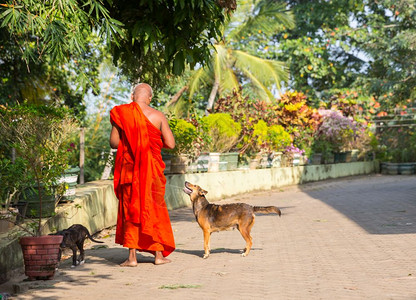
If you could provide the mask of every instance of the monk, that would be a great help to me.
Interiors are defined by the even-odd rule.
[[[175,145],[175,141],[167,120],[164,114],[149,106],[153,95],[152,89],[147,83],[142,83],[135,86],[131,98],[132,102],[114,107],[110,113],[112,128],[110,136],[110,146],[117,151],[114,173],[114,189],[119,202],[115,242],[129,249],[128,259],[120,266],[133,267],[137,266],[136,250],[152,253],[155,257],[155,264],[158,265],[172,262],[166,257],[175,250],[174,238],[167,208],[164,199],[166,179],[163,173],[165,166],[161,156],[161,147],[173,149]]]

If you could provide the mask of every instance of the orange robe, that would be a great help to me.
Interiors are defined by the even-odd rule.
[[[165,166],[161,156],[161,149],[163,145],[161,131],[152,124],[143,113],[138,103],[133,103],[116,106],[110,112],[111,123],[116,125],[122,130],[116,156],[114,174],[114,189],[119,203],[115,242],[128,248],[132,248],[147,252],[162,251],[163,256],[168,256],[175,248],[173,233],[167,208],[164,199],[166,179],[163,173]]]

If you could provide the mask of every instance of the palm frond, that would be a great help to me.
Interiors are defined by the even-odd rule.
[[[241,39],[241,37],[255,32],[262,32],[267,35],[272,35],[283,30],[283,28],[293,28],[295,24],[293,13],[286,8],[285,3],[269,0],[263,0],[257,2],[255,6],[251,6],[249,12],[245,7],[245,20],[238,22],[236,19],[235,23],[240,23],[240,26],[235,27],[235,29],[229,32],[228,39]]]
[[[214,54],[212,59],[213,63],[213,69],[215,76],[215,77],[219,79],[223,77],[222,73],[228,68],[229,64],[229,54],[227,49],[224,45],[220,44],[215,44],[217,45],[214,45],[216,51]]]
[[[228,92],[232,92],[233,88],[234,89],[238,90],[240,84],[234,72],[231,68],[227,68],[222,74],[222,78],[220,80],[220,96],[224,95]]]
[[[275,102],[275,98],[268,88],[261,83],[248,69],[243,69],[242,72],[250,79],[253,86],[256,90],[258,95],[261,99],[267,99],[271,102]]]
[[[195,72],[191,79],[190,83],[189,84],[189,98],[192,98],[193,94],[198,90],[199,90],[200,86],[205,84],[207,83],[207,79],[211,77],[208,74],[210,70],[207,68],[201,68],[196,71]]]
[[[288,79],[288,73],[284,63],[279,61],[263,59],[238,50],[234,50],[233,55],[235,58],[235,67],[240,70],[245,74],[244,70],[248,70],[252,75],[256,77],[258,81],[263,83],[263,85],[268,86],[274,83],[279,90],[281,87],[281,81],[286,82]]]

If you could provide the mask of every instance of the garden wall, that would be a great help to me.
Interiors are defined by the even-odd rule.
[[[341,177],[374,173],[379,171],[379,164],[376,160],[366,162],[359,162],[336,164],[300,166],[295,167],[232,171],[228,172],[183,174],[167,175],[167,182],[165,199],[169,210],[190,205],[189,197],[182,191],[185,180],[198,185],[209,191],[208,198],[213,201],[234,195],[259,190],[267,190],[284,186]],[[114,194],[112,180],[90,182],[77,188],[77,197],[73,203],[59,205],[56,215],[47,221],[44,227],[44,234],[67,228],[73,224],[79,223],[85,225],[93,233],[116,224],[118,201]],[[0,236],[0,283],[6,281],[10,276],[12,271],[23,267],[23,261],[20,246],[17,241],[8,239],[6,233]]]

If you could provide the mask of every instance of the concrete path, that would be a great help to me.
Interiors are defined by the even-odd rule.
[[[118,266],[125,258],[128,251],[114,244],[114,230],[102,233],[107,248],[100,248],[101,244],[89,244],[84,265],[71,270],[69,259],[63,262],[53,281],[23,282],[24,276],[20,276],[0,287],[0,292],[9,291],[14,286],[24,292],[17,295],[15,299],[337,299],[416,299],[416,176],[382,176],[378,175],[334,180],[237,196],[220,202],[244,202],[256,205],[277,205],[283,210],[282,218],[272,215],[258,215],[252,231],[253,239],[253,249],[248,257],[239,256],[245,244],[237,230],[212,234],[211,242],[212,254],[207,260],[202,259],[203,249],[202,232],[195,220],[190,208],[183,208],[170,212],[176,241],[177,249],[169,258],[174,261],[169,265],[155,266],[151,255],[139,254],[141,264],[136,268],[122,268]]]

